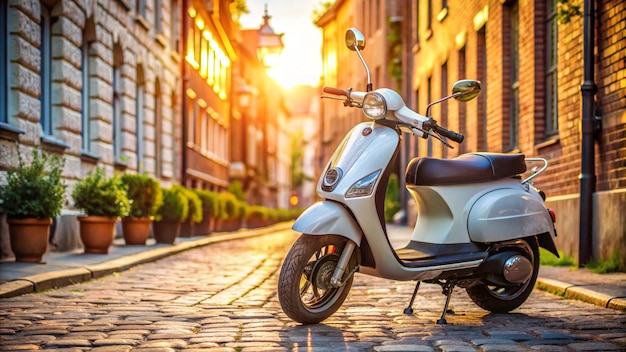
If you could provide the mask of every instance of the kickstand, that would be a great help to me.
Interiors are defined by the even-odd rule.
[[[404,310],[404,314],[411,314],[413,313],[413,309],[412,307],[419,288],[420,286],[421,281],[417,281],[413,294],[410,300],[409,304]]]
[[[448,307],[451,296],[454,286],[454,284],[449,282],[444,283],[440,283],[442,287],[443,291],[441,292],[446,296],[446,300],[444,308],[442,314],[440,318],[436,323],[441,325],[443,324],[447,324],[445,317]]]

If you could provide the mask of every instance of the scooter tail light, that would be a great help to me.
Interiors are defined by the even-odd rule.
[[[550,215],[553,222],[554,223],[556,223],[556,214],[554,210],[550,209],[548,209],[548,211]]]
[[[373,193],[377,180],[381,173],[381,170],[378,170],[364,177],[353,184],[348,190],[345,195],[346,198],[350,198],[365,197],[370,195]]]

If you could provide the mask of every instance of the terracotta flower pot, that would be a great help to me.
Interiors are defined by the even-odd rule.
[[[49,238],[50,228],[52,221],[51,219],[36,219],[28,218],[26,219],[6,219],[9,226],[11,249],[15,256],[15,260],[19,262],[30,262],[37,263],[41,262],[44,254],[46,252]]]
[[[179,235],[179,237],[192,237],[193,235],[194,229],[197,224],[190,220],[188,220],[180,224],[181,225]]]
[[[177,221],[155,221],[153,224],[154,236],[156,243],[173,244],[180,231],[181,223]]]
[[[125,244],[130,245],[145,245],[150,233],[150,228],[153,222],[152,218],[143,218],[127,217],[122,219],[122,227]]]
[[[115,235],[115,226],[118,219],[99,216],[79,216],[78,219],[80,223],[80,236],[84,246],[84,253],[107,254]]]

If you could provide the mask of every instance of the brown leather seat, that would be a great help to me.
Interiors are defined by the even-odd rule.
[[[452,159],[441,159],[425,157],[417,158],[412,159],[407,167],[406,174],[406,181],[407,185],[448,185],[466,183],[486,182],[518,175],[526,171],[525,155],[521,154],[475,153],[467,153]]]

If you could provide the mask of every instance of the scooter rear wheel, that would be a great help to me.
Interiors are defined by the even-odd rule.
[[[352,286],[353,276],[351,275],[342,286],[337,288],[329,284],[339,258],[346,243],[347,239],[343,237],[334,235],[315,236],[303,234],[294,244],[283,262],[278,282],[278,296],[280,304],[285,314],[294,321],[305,324],[313,324],[318,323],[326,319],[336,312],[345,300]]]
[[[539,257],[538,244],[534,238],[520,241],[520,246],[505,248],[508,249],[513,249],[518,251],[531,261],[533,268],[532,276],[525,282],[518,285],[503,286],[486,283],[466,288],[466,291],[472,301],[480,307],[494,313],[506,313],[521,306],[531,294],[538,275],[539,267]]]

